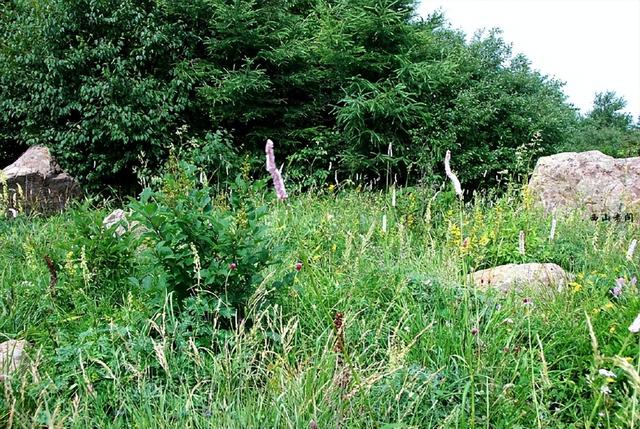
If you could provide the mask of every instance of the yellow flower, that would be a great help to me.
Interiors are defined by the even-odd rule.
[[[415,219],[413,214],[409,214],[406,219],[406,221],[407,225],[412,226],[414,223]]]
[[[525,185],[523,189],[522,194],[523,204],[526,209],[530,209],[532,206],[533,200],[533,196],[528,186]]]
[[[614,308],[614,304],[610,302],[608,302],[603,308],[606,310],[610,310],[610,309]]]
[[[582,290],[583,286],[580,284],[576,282],[573,282],[569,283],[569,287],[570,286],[573,293],[576,293]]]
[[[614,333],[616,330],[616,325],[614,324],[615,325],[611,325],[611,328],[610,326],[609,331],[610,333]]]
[[[333,192],[335,190],[335,186],[334,184],[330,184],[328,187],[328,191],[331,192]]]
[[[461,231],[458,225],[454,223],[450,223],[449,226],[448,230],[448,234],[450,242],[460,245],[462,240],[461,233]]]

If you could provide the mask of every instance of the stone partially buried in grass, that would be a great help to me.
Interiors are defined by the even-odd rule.
[[[544,294],[548,294],[561,291],[571,280],[571,275],[565,272],[560,266],[550,263],[527,263],[525,264],[509,264],[478,271],[471,274],[472,279],[476,287],[482,290],[494,290],[505,293],[516,292],[536,292]]]
[[[23,340],[10,340],[0,344],[0,381],[7,379],[20,365],[24,357],[24,350],[27,343]]]
[[[47,147],[35,146],[30,148],[16,161],[2,170],[2,181],[6,181],[9,192],[9,201],[4,202],[11,207],[27,213],[37,212],[46,213],[63,211],[69,201],[81,197],[82,193],[78,182],[72,177],[62,170]]]
[[[130,221],[129,218],[130,214],[121,209],[117,209],[104,218],[103,223],[103,227],[106,229],[110,229],[115,226],[114,236],[120,237],[126,233],[132,233],[134,237],[139,238],[144,233],[149,230],[137,221]]]

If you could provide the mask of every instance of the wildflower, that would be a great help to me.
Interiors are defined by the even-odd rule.
[[[237,264],[234,262],[233,262],[229,264],[229,269],[232,270],[236,270],[237,268]]]
[[[519,234],[519,253],[524,256],[525,254],[525,235],[524,231],[521,230]]]
[[[471,330],[471,334],[474,336],[478,335],[479,333],[479,329],[477,327],[473,327]]]
[[[451,154],[449,150],[447,150],[444,163],[445,167],[445,172],[447,176],[451,181],[454,187],[454,189],[458,197],[461,199],[463,198],[463,193],[460,182],[455,174],[451,171],[450,164]]]
[[[602,386],[601,385],[600,392],[604,395],[609,395],[611,393],[611,389],[606,384]]]
[[[623,278],[618,278],[616,281],[616,286],[611,289],[611,291],[610,291],[614,298],[618,298],[622,295],[624,284],[625,286],[625,279]]]
[[[640,314],[638,314],[638,315],[636,318],[628,328],[631,333],[636,333],[640,332]]]
[[[193,256],[194,264],[194,273],[196,277],[197,283],[197,285],[198,289],[200,287],[201,275],[201,260],[197,249],[194,243],[190,243],[190,248]]]
[[[614,304],[610,302],[609,302],[603,307],[605,310],[609,310],[614,308]]]
[[[635,277],[632,277],[630,281],[630,285],[631,287],[635,287],[637,283],[637,277],[633,276]]]
[[[466,237],[463,241],[460,247],[462,251],[465,251],[469,250],[470,244],[470,237]]]
[[[462,233],[459,226],[456,223],[450,222],[448,228],[448,237],[450,241],[450,242],[454,243],[458,246],[462,241]]]
[[[633,239],[630,244],[626,255],[626,259],[630,261],[632,260],[637,244],[637,240],[635,239]]]
[[[301,270],[303,266],[302,262],[297,262],[295,265],[295,270],[297,271],[301,271]]]
[[[582,290],[583,286],[580,284],[576,282],[572,282],[568,284],[571,288],[573,293],[576,293]]]
[[[278,170],[275,163],[274,148],[273,142],[269,139],[266,144],[265,150],[266,154],[266,167],[267,171],[271,174],[273,180],[274,186],[277,196],[279,200],[284,200],[288,198],[284,185],[284,182],[280,170]]]
[[[533,302],[530,297],[529,299],[528,297],[523,299],[523,304],[526,305],[533,305]]]
[[[600,369],[599,371],[599,375],[606,378],[610,378],[615,379],[616,377],[616,376],[612,371],[605,369]]]

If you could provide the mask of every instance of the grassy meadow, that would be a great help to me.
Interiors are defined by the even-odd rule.
[[[636,281],[638,256],[625,258],[631,241],[638,236],[637,222],[591,221],[578,214],[558,217],[554,238],[550,238],[551,218],[536,208],[526,190],[514,189],[501,196],[480,196],[462,205],[452,193],[423,188],[401,188],[380,193],[332,186],[312,193],[296,193],[279,203],[267,189],[247,197],[266,208],[260,229],[270,262],[263,267],[240,312],[229,314],[210,304],[213,293],[197,287],[206,281],[203,252],[182,259],[194,285],[187,298],[179,298],[171,285],[175,280],[158,258],[159,241],[129,233],[120,237],[102,227],[102,219],[120,204],[91,201],[79,204],[61,215],[0,220],[0,341],[23,338],[29,342],[27,362],[4,383],[0,399],[0,426],[10,428],[44,427],[57,428],[206,428],[640,428],[640,338],[627,330],[640,310],[640,297]],[[535,295],[482,293],[467,280],[467,273],[502,263],[555,262],[576,277],[567,287],[550,298]],[[227,229],[242,221],[241,212],[231,212]],[[52,280],[44,255],[53,259],[57,280]],[[525,254],[519,251],[519,231],[525,232]],[[619,297],[610,293],[616,282],[625,284]],[[229,265],[227,278],[242,267]]]

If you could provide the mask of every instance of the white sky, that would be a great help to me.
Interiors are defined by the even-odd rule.
[[[526,55],[536,70],[565,82],[564,90],[570,101],[584,113],[591,109],[595,92],[613,90],[627,101],[626,110],[632,114],[635,122],[640,116],[640,0],[422,0],[419,10],[420,15],[425,16],[440,8],[454,28],[461,29],[470,37],[477,29],[498,27],[502,29],[504,41],[513,44],[513,53],[522,53]]]

